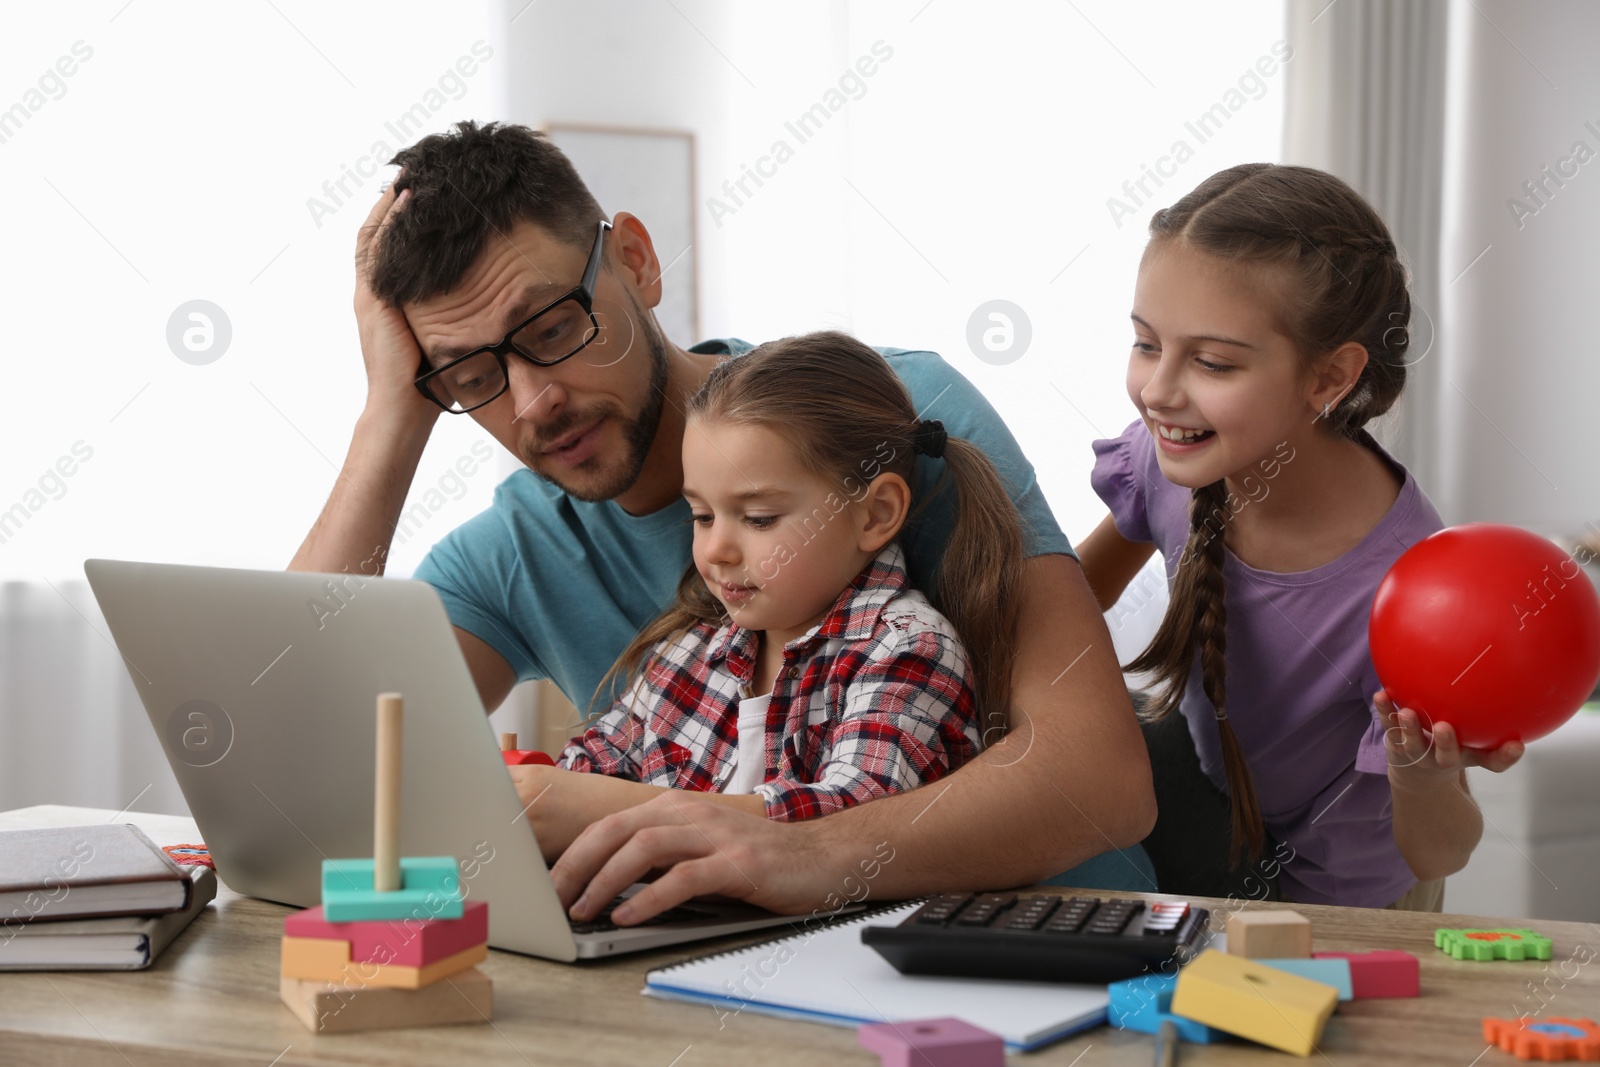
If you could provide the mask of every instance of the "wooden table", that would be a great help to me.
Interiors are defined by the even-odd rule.
[[[277,1000],[278,945],[286,907],[240,896],[223,887],[215,901],[146,972],[0,973],[0,1064],[138,1065],[241,1064],[280,1067],[302,1064],[625,1064],[634,1067],[695,1067],[712,1064],[762,1065],[875,1064],[878,1058],[857,1046],[852,1029],[740,1013],[720,1024],[714,1009],[641,997],[645,971],[707,951],[706,943],[575,966],[495,951],[481,967],[496,983],[493,1024],[321,1036],[306,1031]],[[1463,1067],[1517,1063],[1480,1040],[1480,1020],[1484,1015],[1600,1016],[1600,933],[1594,924],[1541,921],[1532,925],[1555,942],[1550,963],[1456,963],[1431,947],[1434,926],[1519,925],[1511,921],[1301,905],[1294,908],[1313,920],[1317,950],[1407,949],[1421,958],[1422,995],[1419,999],[1358,1001],[1340,1006],[1312,1059],[1334,1063],[1408,1062]],[[1147,1035],[1102,1027],[1011,1062],[1041,1065],[1150,1064],[1154,1041]],[[36,807],[0,814],[0,828],[106,822],[120,813],[84,808]],[[1255,1045],[1231,1044],[1182,1047],[1183,1064],[1293,1062],[1287,1055]],[[193,822],[184,817],[122,813],[162,844],[197,839]],[[762,940],[753,936],[717,942],[718,949]],[[1226,910],[1228,901],[1195,901]]]

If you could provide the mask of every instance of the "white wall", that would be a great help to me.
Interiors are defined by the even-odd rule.
[[[505,63],[487,0],[447,5],[413,2],[343,7],[288,0],[272,5],[104,3],[24,6],[9,12],[0,55],[0,195],[7,206],[0,283],[6,311],[6,411],[0,422],[0,514],[20,503],[27,515],[0,531],[0,578],[78,578],[89,555],[272,568],[286,564],[319,510],[346,450],[365,387],[351,305],[354,237],[389,170],[378,165],[402,144],[462,118],[495,112]],[[483,434],[465,418],[437,433],[419,472],[418,497],[444,480],[444,504],[396,555],[406,570],[432,541],[487,503],[494,472],[456,483],[448,472]],[[168,345],[168,320],[179,306],[197,298],[219,306],[232,326],[229,347],[209,365],[185,364]],[[420,104],[421,126],[396,135],[388,126]],[[63,456],[70,477],[47,476]],[[24,109],[7,127],[2,116],[15,104]]]
[[[877,344],[935,346],[978,382],[1023,438],[1069,533],[1080,536],[1098,516],[1085,480],[1091,437],[1117,431],[1132,415],[1121,388],[1126,308],[1147,212],[1224,164],[1277,155],[1282,76],[1269,77],[1216,137],[1117,227],[1106,201],[1162,155],[1281,35],[1278,4],[1260,0],[1218,14],[1171,2],[1135,11],[1105,1],[1072,5],[833,0],[765,6],[712,0],[425,4],[330,9],[290,0],[273,7],[104,3],[21,10],[0,39],[0,68],[14,72],[0,110],[22,109],[0,133],[0,189],[10,207],[0,285],[8,299],[8,405],[0,445],[0,578],[75,578],[88,555],[277,568],[292,554],[332,485],[365,391],[349,300],[354,233],[388,172],[376,166],[402,143],[466,117],[691,128],[699,138],[701,291],[704,332],[760,339],[827,325],[851,329]],[[434,540],[487,503],[496,470],[459,482],[450,470],[484,435],[460,418],[443,421],[420,471],[412,505],[446,500],[394,555],[393,572],[406,574]],[[878,42],[889,53],[844,107],[738,210],[713,223],[704,200],[762,156]],[[982,363],[965,344],[967,317],[993,297],[1021,304],[1032,321],[1033,346],[1009,367]],[[168,319],[196,298],[218,305],[232,327],[228,350],[207,366],[183,363],[168,344]],[[389,124],[423,103],[423,127],[398,136]],[[452,72],[476,47],[487,54],[465,78]]]
[[[1278,159],[1284,78],[1271,50],[1283,35],[1280,4],[1259,1],[1218,10],[1167,2],[1135,9],[1106,2],[1076,5],[825,1],[771,6],[683,0],[670,6],[603,0],[582,5],[536,4],[512,23],[509,118],[532,124],[563,121],[694,129],[699,139],[701,318],[706,336],[738,335],[753,341],[819,328],[846,328],[873,344],[936,349],[976,382],[999,409],[1039,469],[1045,492],[1069,536],[1080,537],[1104,514],[1087,483],[1093,437],[1118,433],[1134,416],[1122,384],[1128,345],[1127,313],[1148,215],[1216,170],[1241,161]],[[969,316],[993,298],[1012,301],[1031,319],[1032,344],[1016,362],[998,366],[979,359],[966,341]],[[1196,153],[1116,225],[1106,203],[1183,139]],[[880,42],[871,75],[846,84],[845,104],[804,144],[786,126],[819,102]],[[1249,70],[1254,78],[1219,133],[1202,144],[1184,125],[1224,97]],[[761,162],[781,139],[793,150],[786,162],[763,164],[773,175],[735,202],[721,188]],[[1264,78],[1251,70],[1264,56],[1275,73]]]
[[[1600,6],[1555,0],[1532,7],[1509,0],[1461,0],[1451,10],[1442,310],[1438,349],[1444,368],[1442,436],[1443,480],[1436,501],[1446,521],[1490,520],[1522,524],[1551,535],[1573,536],[1600,519],[1600,465],[1595,462],[1591,428],[1600,381],[1594,297],[1600,269],[1600,72],[1594,45],[1600,38]],[[1537,200],[1523,187],[1526,182],[1545,183]]]

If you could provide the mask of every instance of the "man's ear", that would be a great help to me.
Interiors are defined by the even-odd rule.
[[[1318,360],[1315,367],[1313,380],[1314,388],[1308,399],[1319,415],[1326,404],[1335,405],[1353,390],[1370,357],[1364,345],[1352,341],[1347,342]]]
[[[642,222],[629,212],[617,212],[613,219],[610,239],[613,243],[613,255],[608,258],[615,272],[638,297],[643,307],[649,309],[659,306],[662,292],[662,272],[650,235]]]
[[[902,475],[885,471],[874,478],[857,504],[858,549],[875,555],[899,533],[910,510],[912,492]]]

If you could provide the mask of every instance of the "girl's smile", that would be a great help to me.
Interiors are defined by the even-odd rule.
[[[1185,455],[1197,451],[1216,437],[1213,430],[1178,427],[1150,419],[1149,424],[1157,440],[1158,445],[1163,451],[1173,455]]]

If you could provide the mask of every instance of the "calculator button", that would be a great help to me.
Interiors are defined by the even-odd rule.
[[[1151,905],[1149,916],[1144,924],[1143,933],[1148,936],[1161,936],[1175,932],[1179,925],[1188,914],[1190,909],[1188,904],[1179,902],[1164,902]]]
[[[1022,899],[1002,924],[1003,928],[1014,930],[1037,930],[1057,907],[1058,900],[1047,897],[1027,897]]]
[[[1136,914],[1144,908],[1142,902],[1122,900],[1113,900],[1107,902],[1099,911],[1086,930],[1089,934],[1112,935],[1120,934]]]
[[[1075,933],[1080,931],[1095,909],[1093,905],[1084,906],[1073,901],[1056,913],[1048,922],[1044,928],[1047,933]]]
[[[970,905],[956,917],[955,924],[961,926],[985,926],[990,924],[1000,913],[1014,904],[1016,900],[1015,895],[984,894],[976,897]]]
[[[917,923],[941,923],[954,915],[973,897],[965,893],[944,893],[925,903],[917,913]]]
[[[967,894],[942,894],[931,899],[915,914],[913,921],[920,924],[944,925],[972,898]]]

